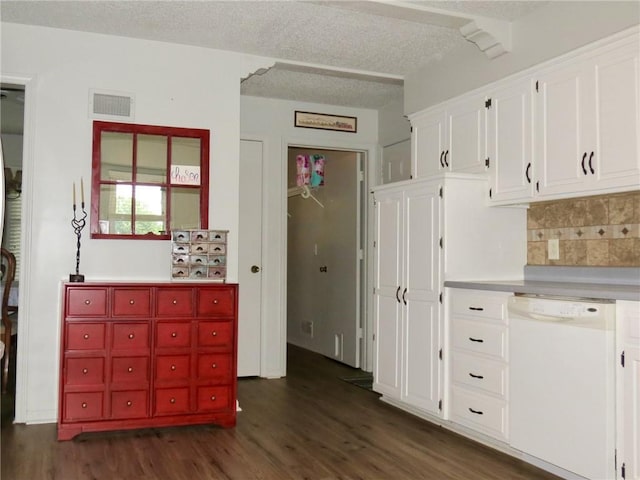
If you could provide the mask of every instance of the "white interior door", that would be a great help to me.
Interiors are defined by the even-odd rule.
[[[241,140],[240,148],[239,251],[239,314],[238,337],[238,376],[259,376],[261,369],[261,345],[262,263],[262,188],[263,142],[254,140]]]

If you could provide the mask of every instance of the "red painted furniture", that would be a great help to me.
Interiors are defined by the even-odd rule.
[[[237,310],[238,286],[234,284],[190,283],[181,284],[171,283],[68,283],[64,285],[61,349],[58,429],[58,440],[68,440],[83,432],[211,423],[230,428],[236,423],[237,361]]]

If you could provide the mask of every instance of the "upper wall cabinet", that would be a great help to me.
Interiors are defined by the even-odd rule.
[[[597,48],[589,54],[570,61],[554,64],[535,74],[534,113],[534,155],[536,196],[542,199],[562,197],[575,193],[600,193],[636,189],[640,183],[640,101],[639,52],[637,35]]]
[[[531,133],[532,118],[531,113],[531,80],[526,78],[520,81],[497,85],[488,90],[487,111],[487,156],[490,174],[490,186],[489,197],[493,203],[529,202],[533,195],[533,175]]]
[[[410,117],[412,128],[412,178],[428,177],[434,174],[451,171],[456,172],[478,173],[485,171],[485,100],[484,95],[477,94],[461,97],[442,106],[427,110]]]

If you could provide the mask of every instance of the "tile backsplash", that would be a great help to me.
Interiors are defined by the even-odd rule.
[[[605,266],[640,266],[640,191],[626,193],[576,198],[536,203],[531,203],[527,216],[527,265]],[[549,239],[559,239],[559,260],[548,259],[548,243]]]

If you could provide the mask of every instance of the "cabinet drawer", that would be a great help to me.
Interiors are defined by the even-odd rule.
[[[104,358],[67,358],[65,361],[65,373],[66,371],[65,385],[98,385],[104,383]]]
[[[162,355],[155,358],[155,378],[158,380],[187,380],[190,376],[190,355]]]
[[[112,348],[115,350],[124,349],[149,349],[149,323],[114,323],[113,328]]]
[[[200,289],[198,301],[198,316],[230,316],[234,314],[235,308],[235,289],[231,287],[218,287],[220,288]]]
[[[451,419],[455,422],[461,423],[483,432],[496,438],[503,439],[507,439],[507,410],[506,403],[500,400],[475,394],[456,387],[451,388]]]
[[[452,378],[453,382],[461,385],[470,387],[503,397],[504,398],[506,394],[507,374],[507,366],[501,363],[456,352],[452,356]]]
[[[470,352],[488,355],[505,360],[507,356],[507,332],[506,327],[456,319],[452,323],[452,338],[454,347],[466,350]]]
[[[199,412],[218,410],[222,410],[230,408],[229,402],[230,394],[230,387],[218,386],[214,386],[212,387],[209,386],[205,387],[199,387],[197,393],[197,408]]]
[[[107,288],[68,288],[66,303],[68,316],[94,317],[98,316],[103,317],[107,315]]]
[[[68,422],[101,419],[103,416],[103,392],[78,392],[76,393],[66,393],[64,397],[64,420]]]
[[[226,347],[231,348],[233,344],[233,324],[230,322],[200,322],[198,325],[198,346],[209,346]]]
[[[191,343],[191,322],[158,322],[156,325],[156,346],[159,348],[182,347],[188,347]]]
[[[113,391],[111,394],[111,419],[137,418],[143,418],[148,416],[148,394],[146,390],[134,390],[130,391]]]
[[[231,377],[231,359],[230,355],[224,354],[207,354],[198,356],[198,379],[215,379],[224,382],[230,381]]]
[[[105,323],[67,323],[66,328],[66,350],[89,350],[104,349],[105,343]]]
[[[157,315],[163,317],[176,317],[193,316],[193,292],[191,288],[176,288],[166,289],[158,289],[156,299]]]
[[[452,295],[451,308],[453,317],[466,316],[471,316],[488,320],[493,320],[502,323],[506,323],[506,297],[498,297],[489,293],[479,293],[471,291],[455,290]]]
[[[149,357],[145,356],[138,357],[135,356],[131,357],[113,357],[112,362],[112,383],[125,383],[129,382],[136,383],[146,383],[149,379]]]
[[[125,316],[129,317],[142,316],[148,317],[151,312],[151,294],[149,288],[114,288],[113,293],[113,316],[118,317]]]
[[[187,386],[182,388],[155,389],[155,414],[158,415],[183,414],[189,412],[189,390]]]

